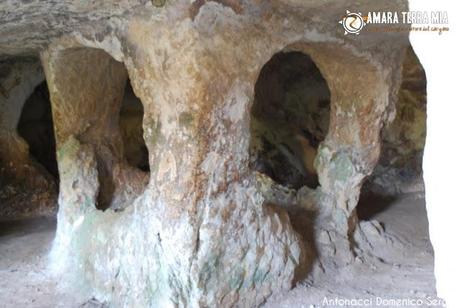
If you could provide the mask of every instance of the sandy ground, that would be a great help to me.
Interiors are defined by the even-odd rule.
[[[400,245],[376,249],[377,261],[356,264],[335,272],[328,272],[315,279],[304,281],[288,293],[269,299],[265,306],[266,308],[277,307],[346,307],[339,300],[354,300],[357,305],[347,305],[351,307],[440,307],[436,301],[435,284],[433,272],[433,254],[428,235],[428,225],[423,197],[410,195],[388,201],[385,207],[380,208],[381,212],[368,214],[366,219],[375,219],[383,224],[388,235],[397,240]],[[0,222],[0,307],[101,307],[96,301],[77,299],[71,294],[63,294],[59,291],[58,282],[46,275],[47,254],[54,236],[56,221],[47,217],[23,220]],[[379,298],[387,300],[405,300],[409,305],[387,302],[379,304]],[[360,299],[366,299],[366,302],[356,302]],[[331,302],[326,303],[325,298]],[[334,300],[338,301],[334,306]]]
[[[54,307],[89,307],[90,301],[77,300],[70,294],[60,294],[57,282],[46,274],[47,257],[55,233],[56,223],[55,219],[49,218],[30,218],[21,220],[0,222],[0,308],[21,307],[45,308]]]
[[[358,263],[336,272],[329,272],[314,280],[307,280],[286,294],[271,298],[264,308],[284,307],[288,308],[301,307],[309,308],[318,307],[442,307],[444,302],[436,297],[433,263],[433,252],[428,233],[428,223],[425,206],[424,198],[417,194],[413,194],[385,200],[368,200],[368,206],[375,206],[377,213],[366,213],[367,219],[379,221],[384,227],[386,235],[394,240],[395,245],[387,245],[370,252],[379,258],[371,262],[363,264]]]

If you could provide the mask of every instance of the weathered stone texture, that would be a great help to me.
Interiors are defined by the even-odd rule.
[[[398,93],[398,98],[394,120],[385,127],[382,132],[382,154],[378,165],[369,181],[368,188],[380,194],[394,194],[412,192],[424,192],[424,185],[422,175],[422,160],[426,134],[426,80],[425,73],[412,48],[408,47],[405,56],[404,62],[402,66],[402,83]]]
[[[125,90],[124,97],[120,112],[120,119],[119,123],[124,147],[124,155],[129,164],[138,168],[144,171],[149,171],[148,156],[148,151],[143,138],[143,118],[144,112],[142,103],[135,95],[128,80]]]
[[[372,172],[380,157],[381,131],[394,109],[401,80],[400,68],[407,41],[406,34],[389,33],[378,36],[363,33],[359,38],[344,37],[336,19],[346,11],[344,6],[328,1],[322,6],[323,18],[318,19],[318,9],[300,1],[167,1],[163,7],[154,8],[149,4],[124,16],[108,20],[100,19],[54,41],[41,54],[51,97],[57,146],[60,183],[58,227],[51,260],[55,270],[71,285],[118,306],[184,307],[258,306],[271,294],[290,288],[296,280],[304,277],[317,255],[325,267],[350,264],[355,258],[352,236],[358,227],[355,211],[363,182]],[[251,114],[255,93],[254,87],[263,66],[277,53],[292,51],[309,55],[326,81],[330,92],[330,117],[327,135],[320,144],[314,165],[320,185],[316,190],[305,187],[295,190],[282,187],[250,167]],[[135,95],[143,102],[143,136],[148,150],[150,173],[145,173],[129,165],[125,159],[118,118],[128,73]],[[403,4],[379,4],[385,8]],[[96,12],[105,12],[96,5]]]
[[[0,43],[1,57],[7,57],[13,55],[37,55],[37,51],[43,48],[53,40],[62,35],[73,32],[77,29],[86,27],[105,19],[105,23],[112,18],[116,19],[121,16],[128,15],[130,11],[137,7],[152,6],[151,2],[147,0],[95,1],[91,3],[71,0],[48,0],[44,1],[40,0],[4,0],[0,7],[0,18],[2,25],[0,29]]]
[[[3,219],[20,217],[35,214],[51,214],[56,210],[56,184],[50,174],[29,155],[29,147],[25,140],[18,135],[17,128],[23,106],[27,99],[38,85],[45,79],[39,60],[28,58],[5,61],[0,63],[0,182],[0,215]]]
[[[53,114],[57,147],[58,163],[66,154],[66,148],[61,146],[70,138],[75,138],[81,143],[91,145],[97,159],[98,191],[96,207],[100,209],[112,208],[124,208],[127,201],[131,203],[133,195],[142,191],[146,181],[146,175],[128,165],[123,156],[123,144],[119,128],[119,115],[127,76],[124,66],[117,62],[103,51],[89,48],[73,48],[42,55],[46,62],[45,69],[53,107]],[[61,185],[61,192],[66,189],[65,185]]]

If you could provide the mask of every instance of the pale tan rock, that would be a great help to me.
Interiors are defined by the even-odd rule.
[[[23,107],[27,99],[38,85],[44,80],[44,75],[39,61],[32,58],[25,58],[16,60],[11,60],[0,63],[0,216],[4,219],[35,215],[45,215],[54,214],[56,210],[57,189],[56,184],[50,174],[33,159],[29,154],[29,147],[26,141],[19,135],[17,128]]]
[[[343,266],[355,260],[352,236],[357,227],[356,207],[363,182],[372,172],[379,159],[382,127],[392,116],[401,79],[402,56],[408,43],[405,33],[362,34],[358,37],[345,37],[337,19],[345,13],[345,8],[330,1],[323,4],[325,15],[320,18],[314,4],[294,1],[177,1],[156,7],[149,2],[137,8],[128,0],[108,14],[106,4],[95,4],[93,18],[70,33],[71,23],[33,41],[22,48],[9,36],[1,42],[9,46],[6,54],[27,52],[51,42],[40,54],[51,95],[61,181],[57,234],[52,253],[52,267],[72,287],[118,307],[171,307],[258,306],[270,295],[287,289],[306,274],[317,253],[324,266]],[[296,192],[281,189],[250,169],[250,112],[254,97],[254,86],[260,71],[273,55],[285,51],[298,51],[310,55],[327,82],[331,95],[330,123],[327,136],[321,144],[314,165],[321,185],[314,191],[305,188]],[[144,108],[143,135],[149,154],[150,175],[129,166],[125,159],[118,118],[127,75]],[[300,231],[301,220],[292,220],[291,200],[297,209],[307,210],[318,219],[304,220],[309,237]],[[85,15],[89,8],[64,3],[65,10],[81,9]],[[381,6],[404,7],[403,3],[385,3]]]

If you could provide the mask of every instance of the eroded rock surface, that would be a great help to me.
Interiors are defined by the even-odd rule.
[[[21,47],[25,31],[3,37],[0,46],[6,46],[4,56],[39,52],[51,98],[60,182],[58,224],[51,259],[52,268],[72,288],[117,306],[142,306],[161,307],[258,306],[272,294],[286,290],[309,273],[314,262],[322,270],[355,262],[354,232],[361,231],[357,222],[356,209],[362,185],[379,161],[382,129],[392,117],[398,98],[402,63],[408,43],[405,33],[364,33],[358,37],[345,37],[337,24],[347,7],[332,1],[323,3],[319,19],[317,5],[296,1],[179,1],[153,2],[98,3],[91,7],[63,1],[57,9],[64,16],[49,15],[49,28]],[[250,147],[252,136],[251,125],[256,83],[263,67],[275,54],[292,52],[308,54],[326,82],[330,97],[326,119],[304,128],[317,139],[317,154],[310,168],[316,173],[319,185],[316,189],[305,187],[284,187],[253,168]],[[149,172],[142,171],[127,160],[124,120],[119,117],[128,75],[135,95],[143,104],[143,136],[148,153]],[[5,26],[15,28],[15,16],[30,17],[30,10],[21,6],[19,13],[6,12]],[[362,7],[403,8],[404,2],[366,2]],[[18,2],[10,1],[4,7],[10,11]],[[316,108],[313,113],[323,118],[323,111]],[[44,8],[40,6],[36,16],[42,16]]]
[[[43,72],[40,63],[37,59],[23,59],[19,60],[11,60],[0,63],[0,183],[0,217],[4,219],[41,214],[54,214],[56,209],[57,187],[56,182],[52,175],[29,153],[29,145],[20,135],[17,129],[20,120],[23,107],[27,99],[44,79]]]
[[[402,83],[398,95],[398,102],[396,105],[396,112],[394,120],[385,127],[382,133],[383,142],[382,147],[382,154],[379,162],[369,182],[369,188],[375,192],[386,195],[394,195],[399,193],[418,192],[424,192],[424,187],[422,173],[422,164],[423,150],[425,145],[426,131],[426,80],[425,73],[412,48],[407,48],[406,54],[402,68]]]

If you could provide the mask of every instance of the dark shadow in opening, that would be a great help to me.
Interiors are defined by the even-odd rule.
[[[397,200],[397,196],[381,195],[377,193],[370,192],[366,192],[360,199],[357,206],[357,214],[359,220],[369,220],[373,219],[376,215],[389,209],[393,205],[395,200]]]
[[[2,237],[9,237],[7,238],[16,237],[24,237],[25,234],[34,233],[39,233],[49,231],[56,231],[56,217],[33,217],[31,218],[18,219],[4,220],[0,220],[0,240],[2,240]]]
[[[104,210],[109,209],[111,205],[114,197],[115,187],[109,167],[104,159],[100,155],[96,155],[97,163],[97,173],[99,185],[99,189],[97,197],[97,201],[96,208],[100,210]]]
[[[318,68],[309,56],[300,52],[282,52],[273,56],[262,69],[255,86],[255,97],[251,113],[251,168],[269,176],[281,185],[296,189],[306,185],[315,189],[318,185],[318,179],[313,163],[316,156],[319,143],[324,140],[328,132],[330,112],[330,91],[326,82]]]
[[[327,136],[330,118],[330,91],[326,81],[315,64],[309,56],[300,52],[281,52],[273,56],[263,67],[255,86],[255,97],[251,112],[251,143],[250,152],[252,169],[265,174],[281,185],[293,189],[299,189],[304,186],[315,188],[319,185],[314,163],[319,145]],[[316,244],[314,227],[317,213],[300,208],[288,208],[282,207],[289,215],[293,229],[298,233],[304,248],[300,257],[300,262],[295,271],[294,283],[304,280],[311,271],[314,263],[318,256]],[[280,206],[268,203],[264,205],[276,210]]]
[[[58,182],[59,176],[56,155],[56,148],[52,114],[49,94],[46,81],[37,86],[32,94],[27,100],[24,105],[22,111],[17,128],[19,135],[28,142],[30,155],[54,177]]]
[[[130,165],[135,167],[145,172],[149,172],[150,170],[149,166],[148,151],[143,135],[143,123],[144,109],[141,100],[135,95],[129,80],[128,79],[125,89],[123,102],[120,111],[120,120],[119,124],[124,145],[124,156]]]

